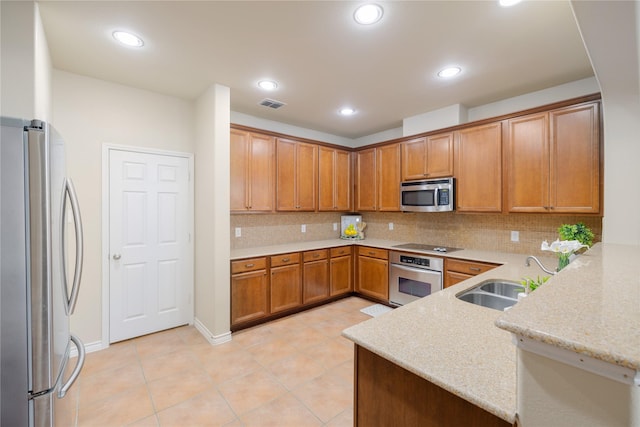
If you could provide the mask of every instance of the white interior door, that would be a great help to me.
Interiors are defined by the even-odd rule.
[[[109,283],[110,343],[190,323],[193,315],[192,303],[193,281],[190,229],[190,216],[192,212],[192,203],[189,196],[189,159],[183,157],[118,150],[109,150]]]

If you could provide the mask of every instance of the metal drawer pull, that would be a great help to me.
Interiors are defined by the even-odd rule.
[[[475,267],[470,267],[469,269],[472,271],[481,271],[481,268]]]
[[[283,257],[282,262],[289,262],[290,260],[290,258],[284,258]]]
[[[321,255],[318,254],[313,254],[313,258],[317,258]]]
[[[245,268],[251,268],[255,266],[255,264],[251,263],[249,264],[245,264]]]
[[[370,251],[369,250],[368,254],[374,256],[372,255],[376,255],[376,252]]]

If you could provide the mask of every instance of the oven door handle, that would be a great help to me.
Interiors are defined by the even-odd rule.
[[[411,267],[400,264],[391,264],[393,268],[403,270],[408,272],[421,273],[427,273],[442,274],[442,272],[437,270],[427,269],[429,268]]]

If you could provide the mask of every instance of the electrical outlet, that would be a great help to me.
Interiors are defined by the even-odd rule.
[[[388,226],[389,230],[394,230],[394,223],[390,222],[389,221]]]
[[[511,241],[514,242],[518,242],[519,240],[519,231],[511,231]]]
[[[302,233],[306,233],[306,226],[307,225],[303,224],[301,226],[301,231]]]
[[[333,231],[337,231],[338,229],[338,223],[333,223]]]
[[[236,227],[235,230],[235,236],[236,238],[241,237],[241,227]]]

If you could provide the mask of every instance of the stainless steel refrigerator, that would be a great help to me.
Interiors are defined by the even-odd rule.
[[[56,409],[82,369],[85,354],[83,343],[69,332],[69,317],[73,312],[77,300],[82,270],[82,228],[78,204],[72,181],[66,177],[64,143],[52,127],[46,122],[1,117],[0,150],[0,229],[1,235],[0,256],[1,278],[0,307],[0,361],[1,383],[0,392],[1,426],[53,426],[56,422]],[[73,343],[77,349],[78,357],[69,359]]]

